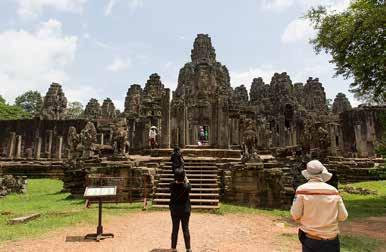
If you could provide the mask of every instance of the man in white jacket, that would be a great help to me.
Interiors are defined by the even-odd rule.
[[[346,220],[348,214],[338,190],[334,187],[326,183],[332,176],[322,164],[320,161],[316,160],[308,161],[306,170],[302,170],[302,175],[309,181],[297,188],[291,211],[291,215],[295,221],[300,221],[299,238],[302,244],[302,252],[331,252],[340,251],[339,232],[338,222]]]

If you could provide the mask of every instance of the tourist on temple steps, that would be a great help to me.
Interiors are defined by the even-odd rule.
[[[177,146],[176,146],[171,156],[172,169],[173,173],[178,168],[184,169],[184,160],[181,152],[179,147]]]
[[[152,150],[153,149],[156,147],[157,147],[157,143],[156,139],[158,134],[157,133],[157,128],[154,126],[153,125],[150,129],[149,134],[149,144]]]
[[[348,214],[338,190],[325,182],[331,179],[332,175],[327,170],[319,160],[312,160],[306,164],[306,169],[302,171],[302,175],[309,181],[297,188],[294,200],[291,209],[291,215],[295,221],[300,221],[299,235],[299,239],[302,245],[302,252],[336,252],[340,251],[339,231],[338,222],[346,220]]]
[[[178,238],[178,234],[180,222],[181,222],[184,237],[186,252],[191,252],[190,238],[189,227],[189,221],[191,210],[190,198],[190,194],[191,186],[187,178],[184,170],[180,168],[177,168],[174,173],[174,177],[175,181],[170,184],[170,197],[169,208],[171,213],[172,223],[172,228],[171,245],[172,251],[177,251],[176,249]]]

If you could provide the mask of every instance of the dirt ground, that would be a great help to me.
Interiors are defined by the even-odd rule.
[[[341,229],[342,233],[349,234],[364,236],[368,236],[377,239],[382,240],[386,242],[386,216],[382,216],[384,217],[371,217],[359,220],[355,220],[354,222],[347,222],[342,225]]]
[[[104,231],[115,233],[115,239],[107,239],[100,242],[86,241],[82,238],[85,234],[95,232],[96,227],[90,225],[64,229],[59,231],[52,232],[40,238],[7,243],[0,247],[0,251],[32,251],[36,252],[51,251],[59,252],[64,251],[78,251],[82,252],[91,251],[95,252],[100,251],[107,252],[114,251],[131,251],[135,252],[166,251],[170,248],[171,222],[169,212],[165,211],[132,213],[125,216],[115,217],[104,224]],[[296,228],[287,226],[273,218],[263,216],[230,214],[224,216],[220,215],[200,213],[193,213],[190,222],[192,251],[204,251],[208,252],[221,251],[299,251],[300,246],[297,242],[281,236],[281,234],[296,234]],[[185,251],[182,231],[180,229],[177,251]]]
[[[105,232],[111,232],[115,234],[115,239],[107,239],[100,242],[87,241],[82,238],[85,234],[94,232],[96,227],[89,225],[77,226],[56,231],[39,238],[6,243],[0,247],[0,251],[26,251],[37,252],[52,251],[59,252],[64,251],[95,252],[99,251],[108,252],[112,251],[155,252],[167,252],[170,246],[171,221],[168,211],[131,213],[125,216],[114,217],[104,224]],[[284,224],[282,220],[271,217],[246,214],[228,214],[224,216],[220,215],[201,213],[192,213],[190,223],[192,250],[209,252],[222,251],[300,251],[300,247],[296,237],[297,229],[295,225]],[[386,217],[374,217],[346,223],[342,226],[343,233],[350,233],[358,235],[365,235],[376,238],[386,240],[384,228],[386,224]],[[180,229],[177,251],[185,251],[182,233]]]

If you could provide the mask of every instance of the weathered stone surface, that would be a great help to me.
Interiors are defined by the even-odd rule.
[[[5,196],[10,193],[26,193],[27,191],[27,177],[25,176],[2,175],[1,175],[0,176],[0,198]]]
[[[115,107],[114,104],[110,98],[106,98],[103,102],[102,106],[101,107],[101,117],[105,119],[112,119],[116,117],[117,116],[116,112],[117,112]]]
[[[41,117],[45,119],[56,120],[62,120],[65,118],[67,105],[67,100],[65,96],[61,86],[57,83],[52,83],[49,89],[44,98],[41,114]]]
[[[335,98],[333,104],[332,108],[332,112],[336,114],[340,114],[341,113],[352,109],[351,105],[349,101],[345,95],[346,94],[340,93],[338,93]]]
[[[26,223],[32,220],[39,218],[41,215],[38,213],[34,213],[36,214],[32,214],[25,216],[19,217],[8,220],[8,224],[11,225],[19,224],[24,223]]]
[[[97,119],[101,117],[102,112],[101,107],[97,99],[92,98],[88,103],[85,108],[84,114],[85,118],[90,119]]]
[[[138,84],[134,84],[132,85],[131,85],[127,92],[127,94],[125,100],[125,106],[124,113],[128,116],[135,115],[139,115],[141,111],[142,90],[142,87]]]

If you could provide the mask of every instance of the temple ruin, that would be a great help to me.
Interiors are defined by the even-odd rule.
[[[47,92],[40,115],[32,119],[0,121],[0,175],[7,174],[18,176],[62,178],[65,182],[65,189],[75,195],[80,195],[88,177],[104,175],[131,178],[130,187],[139,189],[129,197],[142,197],[142,189],[146,187],[153,197],[153,204],[162,207],[167,203],[167,183],[171,180],[169,156],[173,147],[178,146],[182,148],[197,198],[192,196],[193,205],[199,208],[216,208],[220,200],[253,206],[286,207],[290,205],[299,171],[306,160],[313,158],[321,159],[343,182],[385,178],[384,160],[376,155],[375,149],[386,130],[386,126],[382,124],[381,117],[386,115],[386,106],[360,106],[354,109],[344,94],[338,93],[330,109],[327,104],[326,95],[322,84],[318,78],[309,77],[304,83],[294,83],[286,72],[274,74],[269,82],[257,76],[251,82],[250,91],[243,85],[233,88],[227,67],[218,61],[211,39],[207,34],[198,34],[191,49],[191,61],[183,65],[179,72],[177,88],[171,93],[157,73],[151,74],[143,87],[139,84],[133,84],[128,88],[123,112],[118,111],[111,99],[107,97],[101,105],[95,97],[90,99],[85,108],[83,119],[71,120],[66,119],[67,100],[62,86],[53,82]],[[150,130],[156,130],[156,148],[151,148],[149,138]],[[127,193],[128,183],[120,193]]]

